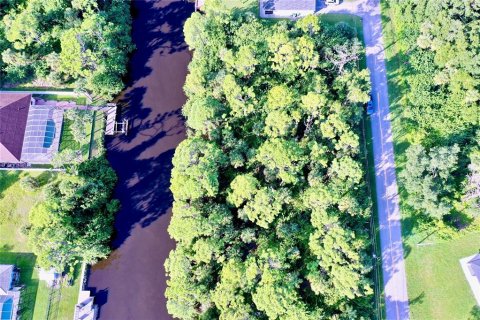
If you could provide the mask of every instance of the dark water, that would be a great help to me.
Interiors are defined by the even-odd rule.
[[[119,178],[116,194],[122,206],[115,223],[116,233],[113,243],[114,251],[108,259],[97,264],[91,270],[88,286],[96,295],[97,302],[100,306],[100,319],[116,320],[131,319],[147,320],[171,319],[166,310],[166,300],[164,296],[166,285],[164,262],[175,243],[168,237],[167,228],[171,215],[172,196],[169,190],[171,163],[175,148],[184,139],[185,133],[181,110],[186,98],[182,90],[189,62],[191,57],[183,40],[183,24],[193,10],[193,6],[183,1],[147,0],[136,0],[132,2],[133,24],[132,36],[137,48],[129,63],[129,86],[118,100],[124,117],[128,117],[133,124],[127,136],[120,136],[107,140],[108,157]]]

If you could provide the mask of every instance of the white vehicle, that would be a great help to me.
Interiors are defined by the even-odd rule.
[[[326,5],[336,4],[340,4],[340,0],[327,0],[325,1]]]

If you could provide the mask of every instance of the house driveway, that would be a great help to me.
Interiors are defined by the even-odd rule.
[[[376,182],[376,194],[379,218],[380,237],[382,256],[382,268],[386,313],[386,319],[409,319],[409,303],[407,291],[405,266],[401,230],[401,219],[399,205],[399,199],[395,168],[392,132],[390,118],[389,104],[381,17],[380,8],[380,0],[359,0],[351,2],[344,1],[342,4],[325,7],[320,10],[319,14],[334,13],[356,15],[362,17],[367,59],[367,66],[370,71],[373,101],[375,112],[371,117],[371,121]]]
[[[114,249],[109,258],[93,266],[90,272],[87,287],[92,290],[100,307],[99,319],[112,320],[160,320],[173,318],[167,313],[165,296],[166,282],[164,263],[170,251],[175,245],[168,235],[167,229],[170,219],[173,198],[169,190],[173,154],[178,144],[184,139],[185,131],[181,108],[186,100],[183,90],[188,64],[191,58],[183,38],[183,24],[193,11],[193,5],[181,0],[132,0],[133,27],[132,34],[136,49],[130,60],[128,86],[117,102],[122,111],[122,117],[129,118],[132,125],[127,136],[121,135],[107,139],[108,159],[120,178],[114,195],[121,201],[121,209],[116,216],[113,244]]]

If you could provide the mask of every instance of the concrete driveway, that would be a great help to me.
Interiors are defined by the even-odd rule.
[[[401,219],[399,207],[399,200],[394,159],[392,132],[391,126],[383,39],[380,9],[380,0],[359,0],[321,8],[320,14],[332,13],[356,15],[362,17],[367,59],[367,65],[371,75],[373,101],[375,112],[371,117],[376,181],[376,186],[382,256],[382,267],[386,313],[387,319],[409,319],[409,304],[407,291],[404,255],[401,232]]]

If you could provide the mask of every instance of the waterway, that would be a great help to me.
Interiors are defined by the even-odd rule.
[[[174,248],[174,243],[168,236],[167,229],[171,216],[172,196],[169,190],[173,154],[176,147],[185,137],[184,121],[181,115],[181,108],[186,99],[182,89],[191,55],[183,40],[183,24],[193,11],[193,5],[183,1],[147,0],[133,0],[132,4],[133,24],[132,35],[136,48],[129,62],[128,86],[117,101],[122,110],[122,117],[128,117],[132,125],[127,135],[121,135],[107,140],[108,158],[118,175],[119,181],[115,194],[121,203],[121,209],[116,217],[115,226],[116,232],[113,242],[114,249],[110,257],[91,268],[87,287],[92,290],[100,307],[100,319],[111,320],[156,320],[171,319],[167,312],[165,295],[166,281],[164,263],[170,250]]]

